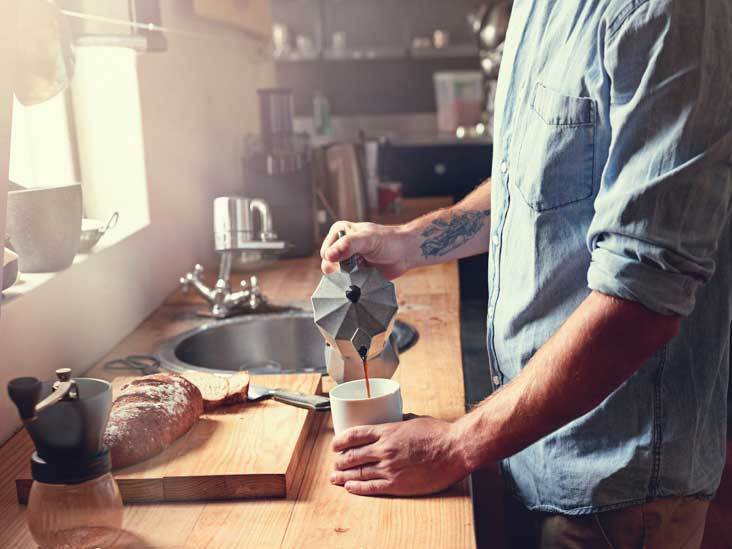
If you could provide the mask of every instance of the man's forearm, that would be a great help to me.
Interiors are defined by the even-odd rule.
[[[336,222],[331,228],[321,247],[321,270],[327,274],[338,270],[338,263],[357,254],[371,265],[379,269],[383,275],[391,279],[397,278],[412,268],[448,261],[487,252],[489,243],[491,190],[490,181],[486,181],[457,205],[428,214],[406,224],[389,226],[370,223]],[[341,237],[343,231],[346,235]]]
[[[403,230],[409,233],[411,262],[414,266],[438,263],[485,253],[489,248],[491,184],[488,179],[462,201],[454,206],[436,211],[421,217],[403,226]]]
[[[593,292],[578,308],[561,328],[532,358],[519,376],[490,397],[474,410],[454,424],[454,435],[467,469],[471,471],[516,453],[594,408],[627,379],[659,348],[677,334],[680,321],[678,317],[665,317],[652,312],[641,305]]]

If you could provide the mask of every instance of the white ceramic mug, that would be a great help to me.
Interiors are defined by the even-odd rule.
[[[403,420],[403,406],[399,383],[393,380],[376,378],[370,380],[372,398],[367,399],[365,381],[362,379],[349,382],[339,385],[330,391],[331,409],[335,434],[338,435],[351,427],[399,422]]]

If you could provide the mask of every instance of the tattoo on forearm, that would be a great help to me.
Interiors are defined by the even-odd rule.
[[[420,235],[426,238],[421,245],[422,255],[428,257],[443,256],[460,247],[470,240],[484,228],[486,220],[490,215],[491,210],[473,211],[455,215],[447,221],[439,219],[432,222],[428,228]]]

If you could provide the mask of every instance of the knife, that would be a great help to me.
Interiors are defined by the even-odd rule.
[[[311,395],[298,392],[279,389],[271,389],[266,387],[250,384],[248,391],[248,399],[255,402],[272,398],[277,401],[297,407],[317,411],[330,411],[330,401],[328,397],[316,395]]]

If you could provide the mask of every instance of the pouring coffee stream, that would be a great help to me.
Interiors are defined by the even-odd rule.
[[[324,276],[312,297],[315,322],[326,341],[326,361],[340,360],[344,369],[357,361],[365,381],[367,399],[371,397],[369,362],[380,358],[388,344],[398,307],[394,284],[388,280],[376,269],[367,265],[360,256],[356,255],[340,262],[340,271]],[[342,238],[347,234],[341,230],[338,238]]]
[[[365,384],[367,394],[367,398],[370,399],[371,397],[371,390],[368,369],[368,358],[362,355],[363,368]]]
[[[365,384],[368,399],[371,399],[371,390],[368,371],[368,350],[366,346],[362,346],[357,350],[362,360]],[[358,286],[352,285],[346,291],[346,298],[353,303],[357,303],[360,299],[361,295],[361,290]],[[346,265],[348,272],[352,271],[359,263],[361,259],[359,255],[354,255],[346,261]],[[345,231],[340,231],[338,236],[342,239],[346,235]]]

